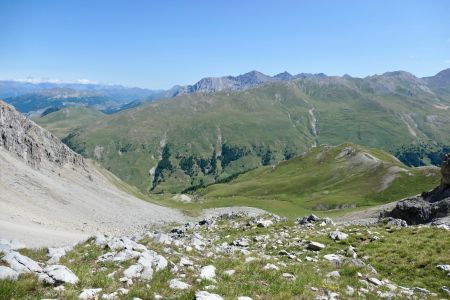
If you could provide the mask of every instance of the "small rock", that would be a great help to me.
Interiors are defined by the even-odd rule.
[[[317,242],[310,242],[307,247],[308,250],[317,251],[319,251],[325,248],[325,245]]]
[[[68,283],[73,285],[78,283],[79,280],[77,276],[69,269],[65,266],[61,265],[53,265],[47,267],[43,270],[46,274],[54,280],[54,284]]]
[[[153,276],[153,270],[151,266],[144,266],[142,271],[141,274],[140,278],[144,280],[151,280]]]
[[[49,264],[55,264],[59,262],[60,258],[64,256],[67,252],[72,250],[74,248],[72,247],[61,247],[59,248],[48,248],[48,257],[50,257],[50,259],[48,261]]]
[[[319,221],[321,219],[313,214],[309,215],[311,216],[306,216],[302,218],[298,218],[297,221],[298,224],[303,225],[310,223]]]
[[[87,300],[96,299],[98,294],[103,290],[100,288],[94,288],[92,289],[84,289],[80,294],[78,297],[80,299]]]
[[[60,285],[55,287],[52,289],[59,292],[61,292],[65,291],[65,289],[64,285]]]
[[[173,279],[169,281],[169,287],[172,289],[182,289],[180,290],[188,289],[192,286],[188,284],[181,281],[177,279]]]
[[[223,297],[219,296],[220,295],[210,293],[206,291],[197,291],[195,294],[196,300],[224,300]]]
[[[328,255],[324,255],[324,259],[329,260],[327,261],[333,262],[337,264],[341,264],[343,259],[342,256],[335,254],[326,254]]]
[[[393,217],[388,217],[387,220],[387,225],[393,226],[396,227],[407,227],[408,225],[406,221],[401,219],[391,218]]]
[[[215,272],[216,268],[212,265],[209,265],[202,268],[200,274],[200,278],[206,280],[214,280],[216,275]]]
[[[415,287],[414,290],[414,291],[419,292],[425,294],[430,294],[430,290],[429,292],[427,289],[419,287]]]
[[[14,281],[18,279],[19,273],[16,271],[8,267],[4,266],[0,266],[0,280],[14,280]]]
[[[384,284],[378,279],[374,277],[372,277],[367,279],[367,280],[369,280],[367,281],[377,286],[380,286]]]
[[[327,277],[338,278],[340,277],[340,275],[338,271],[334,271],[330,272],[326,275]]]
[[[436,267],[441,270],[445,271],[446,272],[450,272],[450,265],[437,265]]]
[[[172,238],[166,234],[164,233],[157,233],[154,237],[154,241],[159,244],[161,244],[170,245],[172,242]]]
[[[128,267],[123,273],[124,276],[128,278],[137,278],[141,276],[141,271],[143,270],[143,266],[140,264],[136,264]]]
[[[257,220],[257,225],[258,227],[262,227],[263,228],[268,227],[273,225],[273,221],[269,220],[260,219],[262,220]]]
[[[113,293],[106,294],[102,294],[102,299],[109,300],[113,300],[117,298],[118,297],[118,293],[117,292],[113,292]]]
[[[269,263],[265,265],[263,269],[266,270],[279,270],[279,267],[273,264]]]
[[[193,266],[193,262],[187,258],[183,257],[180,260],[180,261],[179,265],[183,267],[184,266]]]
[[[98,246],[106,246],[108,244],[108,240],[105,235],[101,234],[99,234],[95,236],[95,238],[94,243]]]
[[[254,300],[250,297],[246,296],[240,296],[236,299],[239,300]]]
[[[254,257],[248,257],[245,259],[245,263],[249,263],[254,261],[257,259]]]
[[[245,238],[241,238],[239,239],[234,241],[230,244],[232,245],[240,247],[248,247],[249,245],[249,240]]]
[[[441,289],[447,294],[450,296],[450,288],[445,286],[444,285]]]
[[[283,273],[282,276],[288,280],[292,281],[296,280],[296,278],[293,274],[287,273]]]
[[[346,287],[346,293],[347,295],[352,296],[354,293],[354,288],[348,285]]]
[[[334,231],[330,233],[330,237],[331,239],[339,241],[344,240],[348,238],[348,234],[335,230],[337,231]]]

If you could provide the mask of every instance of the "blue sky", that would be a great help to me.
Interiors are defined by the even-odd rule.
[[[229,1],[206,0],[202,1],[122,1],[68,0],[42,1],[0,0],[0,79],[48,78],[66,81],[85,79],[103,83],[114,83],[151,88],[168,88],[176,84],[193,83],[206,76],[236,75],[255,69],[271,75],[287,70],[292,73],[309,72],[323,72],[330,75],[341,75],[347,73],[353,76],[363,76],[395,70],[407,70],[419,76],[428,76],[450,67],[450,1],[392,1],[335,0],[285,1],[281,0]]]

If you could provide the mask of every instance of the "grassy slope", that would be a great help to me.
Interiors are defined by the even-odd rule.
[[[241,92],[223,92],[211,94],[194,94],[182,96],[167,101],[145,105],[103,118],[94,126],[87,128],[69,140],[70,145],[90,157],[95,157],[101,164],[124,180],[145,192],[152,187],[153,178],[148,176],[149,170],[158,166],[164,141],[170,149],[169,160],[173,168],[163,168],[154,192],[176,192],[193,185],[212,182],[218,179],[265,164],[272,164],[291,156],[300,154],[315,143],[337,144],[347,141],[388,150],[394,145],[411,143],[418,139],[431,139],[449,143],[450,119],[448,111],[434,107],[435,103],[449,103],[450,99],[432,94],[409,84],[402,79],[389,79],[396,91],[379,92],[379,79],[329,78],[311,80],[305,79],[287,83],[271,84]],[[225,146],[241,153],[231,159],[231,163],[223,164]],[[180,161],[184,158],[194,158],[191,170],[182,170]],[[313,132],[309,110],[313,108],[317,119],[317,137]],[[219,167],[211,172],[211,162],[215,150]],[[101,149],[101,155],[95,155],[96,150]]]
[[[63,138],[67,136],[71,131],[78,127],[83,126],[89,126],[89,125],[105,116],[105,114],[93,108],[87,107],[66,107],[54,112],[49,114],[42,117],[36,117],[32,120],[41,126],[50,131],[58,137]]]
[[[245,173],[228,183],[212,185],[198,192],[204,200],[204,206],[222,206],[245,205],[260,207],[284,216],[294,217],[315,209],[332,209],[340,205],[365,207],[387,203],[392,201],[430,189],[439,183],[438,169],[424,168],[420,169],[408,168],[386,153],[382,151],[349,144],[344,144],[336,147],[321,146],[311,150],[305,155],[281,163],[275,167],[263,167]],[[393,166],[402,168],[408,171],[398,173],[396,179],[383,190],[383,181],[389,172],[389,168]],[[382,161],[372,166],[370,160],[358,161],[361,153],[368,153]],[[358,150],[349,156],[341,158],[336,158],[347,146]]]

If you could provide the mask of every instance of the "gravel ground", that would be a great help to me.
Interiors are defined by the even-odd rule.
[[[83,174],[71,168],[64,168],[53,170],[36,170],[0,147],[0,238],[15,239],[20,240],[30,247],[66,245],[86,238],[98,232],[114,235],[127,234],[141,231],[149,227],[173,222],[178,223],[183,222],[187,219],[183,214],[176,210],[149,203],[136,198],[119,190],[104,177],[94,168],[90,168],[91,180]]]

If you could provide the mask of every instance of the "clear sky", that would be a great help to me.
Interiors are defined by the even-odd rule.
[[[19,0],[0,0],[0,79],[48,78],[66,81],[85,79],[103,83],[114,83],[151,88],[168,88],[176,84],[191,84],[206,76],[236,75],[255,69],[270,75],[287,70],[292,73],[309,72],[339,75],[347,73],[353,76],[363,76],[395,70],[407,70],[419,76],[428,76],[450,67],[450,1],[350,0],[271,1],[259,0],[152,1],[84,0],[25,1]]]

